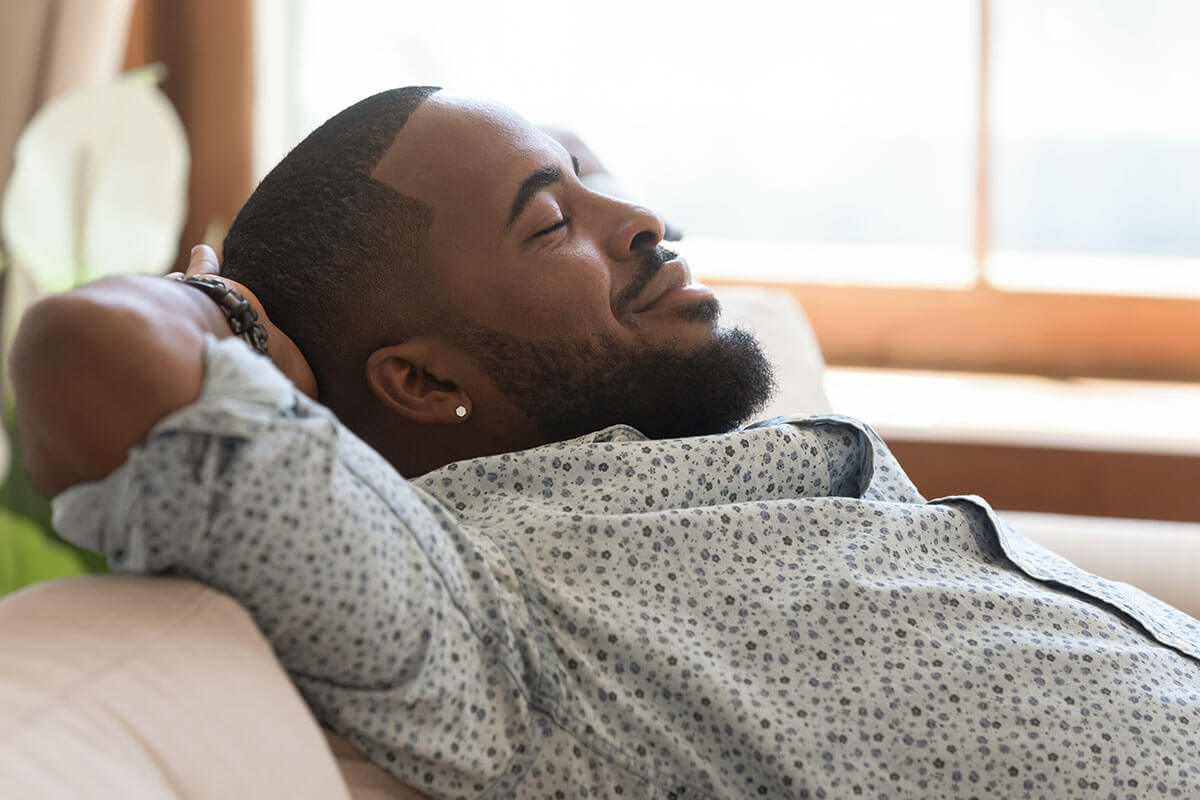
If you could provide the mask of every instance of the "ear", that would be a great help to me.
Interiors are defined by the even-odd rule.
[[[394,411],[422,424],[459,423],[468,418],[471,409],[470,400],[465,391],[447,375],[435,367],[435,354],[428,343],[411,341],[378,349],[369,356],[366,367],[366,378],[371,389],[378,399]],[[460,413],[459,408],[465,409],[466,413]]]

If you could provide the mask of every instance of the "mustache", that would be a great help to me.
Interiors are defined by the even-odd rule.
[[[629,284],[619,292],[614,302],[614,312],[619,317],[627,315],[631,306],[665,263],[677,257],[677,253],[659,244],[653,250],[646,250],[643,254],[637,270]]]

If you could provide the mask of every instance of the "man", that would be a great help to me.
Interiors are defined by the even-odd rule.
[[[55,500],[56,523],[65,536],[106,553],[115,568],[191,575],[233,595],[249,609],[318,716],[395,776],[431,796],[832,797],[1123,797],[1200,795],[1200,623],[1138,591],[1089,576],[1008,530],[977,497],[925,502],[875,435],[853,420],[815,417],[738,428],[770,390],[769,371],[750,337],[718,327],[716,302],[661,245],[662,220],[642,208],[590,191],[575,177],[571,155],[509,111],[410,87],[363,100],[313,132],[260,186],[230,231],[222,273],[202,249],[188,273],[219,285],[199,288],[154,278],[114,278],[44,302],[25,319],[12,359],[30,473]],[[230,331],[250,324],[227,285],[271,313],[266,335],[276,372]]]

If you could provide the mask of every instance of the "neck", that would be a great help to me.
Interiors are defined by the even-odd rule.
[[[387,408],[372,398],[356,403],[342,403],[330,406],[341,421],[353,432],[379,453],[405,478],[414,478],[458,461],[526,449],[545,443],[522,419],[487,420],[479,416],[455,424],[428,424],[415,422]]]
[[[426,425],[396,420],[390,420],[381,425],[368,426],[354,432],[382,455],[405,478],[414,478],[455,462],[524,449],[540,443],[518,444],[510,440],[499,440],[482,434],[468,423],[457,425]]]

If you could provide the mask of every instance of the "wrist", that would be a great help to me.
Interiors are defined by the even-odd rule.
[[[259,321],[258,313],[247,299],[236,289],[217,278],[206,275],[193,275],[181,279],[181,282],[203,293],[214,302],[226,320],[232,333],[243,340],[258,353],[269,358],[267,329]]]

